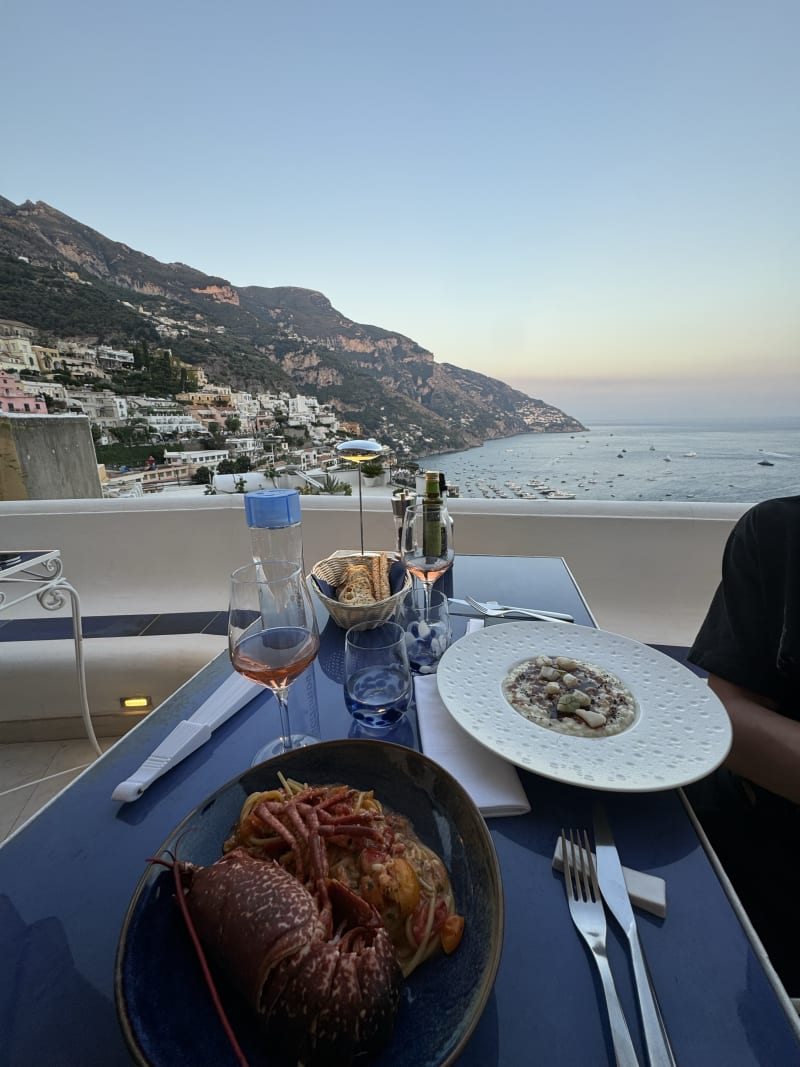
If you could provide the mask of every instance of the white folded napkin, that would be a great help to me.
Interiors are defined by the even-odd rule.
[[[666,884],[663,878],[623,866],[621,870],[632,904],[662,919],[666,916],[667,905],[666,896]],[[552,864],[553,868],[559,871],[563,871],[563,858],[560,835],[557,839]],[[596,864],[596,857],[592,852],[592,859]]]
[[[234,672],[217,687],[190,718],[179,722],[137,769],[125,780],[117,785],[112,794],[112,801],[133,802],[140,797],[150,784],[209,740],[214,730],[230,718],[257,696],[264,692],[264,687]]]
[[[531,808],[514,766],[478,743],[451,716],[440,697],[435,674],[415,676],[415,698],[420,739],[423,752],[430,758],[441,765],[461,783],[485,818],[526,814]],[[467,632],[483,625],[482,620],[471,620]]]

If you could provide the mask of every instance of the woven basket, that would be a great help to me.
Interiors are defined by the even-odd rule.
[[[368,605],[358,606],[347,605],[325,595],[314,581],[310,582],[315,594],[326,608],[336,624],[345,630],[360,622],[383,622],[393,618],[400,601],[412,586],[412,576],[407,572],[401,589],[388,598]],[[311,570],[312,579],[318,578],[335,587],[339,585],[348,564],[362,558],[360,554],[332,556],[317,563]],[[395,553],[387,552],[389,560],[397,561],[400,557]],[[381,553],[368,551],[363,554],[369,558]]]

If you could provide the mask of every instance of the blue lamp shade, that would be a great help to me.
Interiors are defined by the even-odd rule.
[[[275,529],[297,524],[301,522],[301,509],[299,492],[295,489],[274,489],[272,490],[260,490],[246,493],[244,500],[247,525],[251,528],[262,528]]]

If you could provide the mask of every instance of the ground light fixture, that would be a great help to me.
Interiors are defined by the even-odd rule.
[[[149,696],[131,696],[120,698],[120,704],[123,709],[128,711],[133,710],[152,710],[152,698]]]

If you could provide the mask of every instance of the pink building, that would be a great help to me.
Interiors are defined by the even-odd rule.
[[[0,369],[0,412],[37,414],[44,415],[48,414],[47,406],[43,399],[22,392],[18,380]]]

